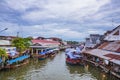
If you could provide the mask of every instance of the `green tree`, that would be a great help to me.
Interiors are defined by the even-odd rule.
[[[30,44],[30,40],[32,39],[29,38],[14,38],[16,39],[12,40],[12,45],[16,47],[19,52],[21,53],[28,48],[29,48]]]
[[[0,56],[2,59],[4,63],[5,61],[8,57],[8,56],[5,50],[1,48],[0,49]]]
[[[80,42],[74,41],[67,41],[67,44],[72,45],[76,45]]]
[[[26,49],[30,47],[29,46],[31,45],[31,38],[23,38],[24,44],[24,45]]]

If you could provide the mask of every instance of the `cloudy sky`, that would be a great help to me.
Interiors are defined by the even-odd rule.
[[[83,40],[91,34],[103,34],[106,30],[110,30],[114,28],[120,24],[120,0],[0,0],[0,30],[2,30],[6,28],[8,28],[8,30],[1,32],[0,31],[0,35],[16,36],[17,34],[17,32],[19,32],[19,36],[24,37],[32,36],[35,37],[39,36],[48,37],[57,37],[61,38],[65,40],[74,40],[79,41]]]

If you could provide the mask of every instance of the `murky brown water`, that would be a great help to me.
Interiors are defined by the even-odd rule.
[[[54,58],[49,58],[45,60],[39,61],[41,60],[34,59],[30,59],[30,63],[28,64],[15,69],[0,71],[0,80],[118,80],[113,77],[114,76],[109,76],[100,71],[100,70],[89,65],[85,66],[86,67],[80,66],[75,66],[67,65],[65,61],[65,54],[64,52],[60,52],[62,53],[58,53]]]

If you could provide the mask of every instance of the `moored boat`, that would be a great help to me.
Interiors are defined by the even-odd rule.
[[[66,53],[66,63],[73,65],[78,64],[82,64],[82,56],[79,54],[73,54],[76,52],[70,52]]]
[[[22,55],[22,56],[12,59],[6,61],[6,63],[4,67],[6,69],[11,68],[15,68],[23,65],[28,63],[29,62],[28,59],[30,56],[31,55]]]
[[[43,60],[47,58],[47,50],[43,50],[43,51],[38,53],[37,57],[39,60]]]
[[[0,58],[0,71],[4,66],[4,64],[1,57]]]

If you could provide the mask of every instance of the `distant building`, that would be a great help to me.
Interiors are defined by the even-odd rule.
[[[119,26],[110,31],[107,31],[105,34],[105,39],[103,40],[110,41],[120,41],[120,24]]]
[[[33,41],[32,39],[32,43],[35,47],[35,45],[39,46],[38,45],[40,46],[51,47],[59,47],[60,43],[56,41],[43,40],[34,39]]]
[[[0,40],[0,47],[6,47],[11,46],[11,42],[8,40]]]
[[[90,38],[86,38],[85,45],[85,47],[90,48],[94,47],[93,46],[91,41]]]
[[[0,36],[0,40],[10,40],[10,41],[14,39],[15,38],[17,37],[15,36]]]
[[[86,37],[85,46],[89,48],[93,48],[97,45],[100,44],[104,37],[103,35],[95,34],[90,34],[90,36],[91,37],[87,38]]]
[[[67,45],[67,42],[66,41],[62,41],[63,45]]]
[[[32,49],[31,53],[34,54],[32,53],[37,53],[43,49],[46,48],[58,48],[60,46],[60,42],[46,39],[42,40],[38,39],[34,39],[30,42],[32,42],[32,45],[29,47],[32,48]]]
[[[42,40],[46,39],[43,37],[37,37],[36,39]]]
[[[49,39],[55,41],[60,41],[58,42],[62,41],[62,39],[55,37],[52,37],[48,38],[45,39]]]
[[[93,45],[94,44],[99,44],[100,42],[100,40],[102,36],[98,34],[90,34],[90,39]]]

